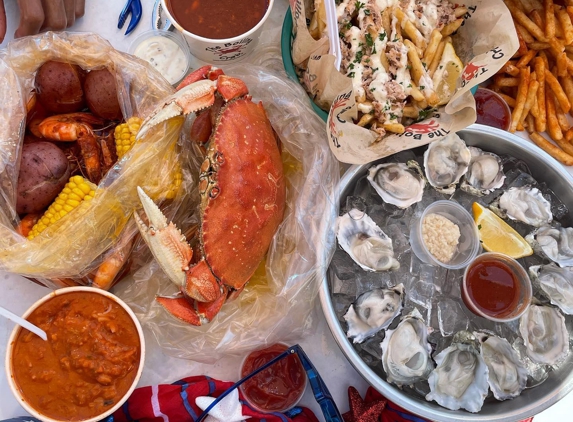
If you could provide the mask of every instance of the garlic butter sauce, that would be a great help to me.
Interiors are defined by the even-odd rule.
[[[179,45],[174,41],[164,36],[158,35],[143,39],[135,48],[133,54],[138,57],[148,62],[168,80],[171,84],[175,84],[182,79],[186,72],[188,67],[188,59],[185,53]]]

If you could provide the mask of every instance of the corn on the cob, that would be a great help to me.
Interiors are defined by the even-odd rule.
[[[176,195],[182,183],[182,174],[181,170],[178,165],[174,174],[174,178],[165,194],[165,199],[173,199]]]
[[[114,133],[114,135],[116,146],[116,150],[118,158],[122,158],[133,145],[136,140],[136,136],[140,128],[142,121],[139,117],[130,117],[126,122],[116,126]]]
[[[85,201],[93,199],[95,192],[96,186],[80,175],[76,175],[71,177],[68,182],[58,196],[40,219],[34,226],[28,236],[30,240],[38,235],[47,228],[62,218]]]

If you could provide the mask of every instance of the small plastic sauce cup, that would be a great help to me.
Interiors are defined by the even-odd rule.
[[[306,373],[297,355],[293,354],[282,359],[242,384],[240,388],[246,401],[256,410],[263,412],[284,412],[295,406],[300,400],[304,394],[307,382]],[[288,349],[287,345],[278,343],[261,350],[254,351],[245,357],[241,366],[241,379]]]
[[[486,125],[504,130],[509,130],[511,121],[511,111],[506,101],[497,93],[489,89],[480,87],[474,94],[474,98],[476,103],[477,123]]]
[[[462,285],[462,300],[469,310],[481,317],[497,322],[508,322],[516,319],[525,313],[531,302],[532,296],[532,287],[530,279],[526,271],[515,259],[500,253],[489,252],[481,254],[471,262],[465,270]]]
[[[479,235],[478,230],[470,213],[457,203],[453,201],[445,200],[440,200],[429,205],[423,212],[419,220],[416,220],[412,223],[410,233],[410,244],[415,255],[422,261],[431,265],[441,266],[450,269],[458,269],[466,267],[475,257],[478,253],[480,249]],[[422,227],[425,217],[431,214],[437,214],[446,218],[458,226],[460,231],[460,237],[457,249],[449,262],[441,262],[432,255],[428,249],[423,239],[422,231]]]

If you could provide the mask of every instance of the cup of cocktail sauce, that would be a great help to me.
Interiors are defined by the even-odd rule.
[[[506,101],[497,93],[489,89],[480,87],[475,93],[474,97],[476,104],[476,108],[477,118],[476,123],[482,124],[505,130],[509,130],[511,121],[511,111]]]
[[[514,259],[504,254],[489,252],[477,256],[468,266],[465,271],[462,283],[462,299],[467,307],[476,315],[497,322],[507,322],[518,318],[525,313],[530,304],[532,297],[532,288],[530,279],[525,269]]]
[[[243,383],[240,387],[244,397],[251,407],[262,412],[284,412],[293,407],[298,403],[304,394],[307,382],[306,373],[297,355],[291,354]],[[262,366],[288,349],[287,345],[276,343],[264,349],[251,352],[243,361],[241,368],[241,379]]]
[[[161,0],[162,7],[168,18],[173,24],[186,38],[191,53],[197,58],[208,63],[227,63],[240,61],[254,50],[260,36],[264,24],[271,12],[274,0]]]

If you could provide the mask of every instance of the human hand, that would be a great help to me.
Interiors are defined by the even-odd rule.
[[[18,0],[18,4],[20,11],[20,22],[18,27],[14,34],[15,38],[23,36],[36,34],[41,31],[52,30],[62,30],[74,24],[76,19],[84,15],[85,7],[85,0]],[[4,0],[0,0],[0,43],[4,38],[6,30],[6,17],[4,7]]]

